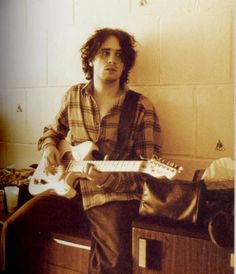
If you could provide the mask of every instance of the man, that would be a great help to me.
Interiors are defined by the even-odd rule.
[[[137,173],[105,172],[98,171],[94,165],[87,165],[84,169],[85,176],[79,179],[79,183],[77,187],[78,195],[72,199],[68,199],[50,192],[42,193],[29,201],[12,216],[4,226],[3,231],[3,238],[6,248],[6,269],[13,271],[17,268],[17,273],[33,274],[43,252],[42,239],[46,239],[49,231],[63,231],[75,233],[85,229],[90,230],[92,242],[88,274],[132,274],[131,227],[132,219],[137,216],[142,189],[143,176]],[[104,28],[96,31],[82,47],[82,64],[88,83],[74,86],[66,93],[62,101],[61,109],[57,115],[53,124],[45,128],[43,136],[39,140],[39,149],[43,151],[42,163],[47,174],[56,172],[56,168],[62,164],[59,154],[58,147],[61,140],[68,139],[73,146],[89,141],[95,143],[104,159],[131,159],[150,158],[155,154],[160,154],[160,129],[157,116],[153,106],[147,98],[141,95],[138,101],[134,121],[130,128],[129,139],[124,150],[120,151],[117,146],[119,121],[123,104],[128,90],[127,84],[129,73],[136,60],[135,38],[123,30]]]

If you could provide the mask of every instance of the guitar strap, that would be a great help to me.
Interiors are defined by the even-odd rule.
[[[136,92],[132,90],[128,90],[125,98],[123,104],[121,111],[118,128],[118,131],[117,142],[115,151],[117,152],[117,156],[116,159],[120,158],[128,143],[128,141],[130,137],[131,131],[131,127],[134,121],[137,108],[137,103],[141,95],[141,94]]]

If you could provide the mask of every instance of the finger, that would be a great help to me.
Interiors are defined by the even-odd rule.
[[[88,162],[89,163],[86,163],[84,170],[84,172],[88,174],[91,167],[95,167],[94,166],[93,164]]]
[[[56,167],[56,171],[58,175],[62,177],[64,175],[65,171],[65,167],[63,165],[59,165]]]
[[[108,173],[104,174],[104,175],[101,183],[97,184],[97,187],[100,188],[104,188],[109,187],[110,182],[111,183],[109,179],[110,175],[110,173]]]
[[[58,167],[61,163],[59,153],[56,153],[54,156],[55,163]]]
[[[55,169],[50,166],[45,166],[44,171],[48,177],[49,173],[50,174],[54,175],[55,173]]]
[[[48,159],[46,162],[46,166],[45,167],[47,176],[49,172],[50,173],[54,175],[56,171],[57,166],[58,166],[56,162],[55,161],[55,160]]]
[[[50,171],[49,172],[50,166],[48,159],[44,158],[42,161],[44,162],[42,162],[43,164],[43,170],[46,175],[49,175]]]
[[[109,160],[109,156],[107,155],[104,156],[104,161],[105,161]]]
[[[97,176],[97,171],[93,165],[91,167],[90,165],[87,175],[89,176],[87,177],[91,179],[89,180],[93,180],[93,178]]]
[[[97,184],[97,186],[96,184],[97,188],[103,189],[104,188],[104,184]]]
[[[89,171],[91,174],[90,167],[93,165],[90,163],[85,163],[83,166],[82,172],[81,173],[82,177],[90,180],[91,178],[89,176]]]
[[[48,176],[49,173],[54,175],[56,171],[56,166],[55,165],[51,165],[46,168],[47,174]]]

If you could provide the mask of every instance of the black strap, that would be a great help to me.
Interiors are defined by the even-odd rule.
[[[123,104],[120,116],[119,124],[118,129],[118,134],[117,139],[116,150],[118,154],[117,159],[120,156],[126,147],[131,133],[131,126],[134,121],[137,108],[137,103],[141,95],[141,94],[136,92],[132,90],[128,90],[125,98]]]

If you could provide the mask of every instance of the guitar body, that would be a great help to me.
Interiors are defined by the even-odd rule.
[[[164,159],[154,158],[150,160],[132,161],[114,161],[94,160],[94,153],[99,154],[98,148],[92,141],[87,141],[74,147],[70,146],[66,141],[61,141],[58,148],[60,155],[61,161],[64,162],[69,154],[71,160],[69,164],[65,166],[58,166],[55,174],[46,174],[44,168],[44,163],[42,159],[30,180],[29,189],[30,194],[34,196],[49,190],[54,191],[59,195],[69,198],[73,198],[77,193],[73,187],[76,178],[85,178],[86,174],[83,172],[85,165],[89,163],[95,166],[98,171],[105,172],[136,172],[148,174],[155,178],[164,178],[172,179],[184,169],[172,163],[165,163]]]
[[[30,193],[30,194],[34,196],[46,191],[50,190],[54,190],[59,195],[65,196],[69,198],[73,198],[76,194],[76,192],[72,187],[72,181],[66,180],[66,178],[63,179],[59,178],[63,175],[59,172],[57,172],[54,176],[53,174],[49,174],[47,175],[44,170],[44,167],[42,159],[30,180],[29,186],[28,189]]]
[[[28,191],[29,189],[30,194],[34,196],[46,191],[50,190],[54,191],[59,195],[65,196],[68,198],[72,198],[77,194],[73,187],[73,183],[78,177],[83,177],[81,173],[79,176],[78,172],[66,172],[65,174],[65,169],[62,167],[57,168],[56,174],[47,174],[45,173],[43,160],[41,160],[38,166],[30,180],[29,186]],[[63,163],[63,157],[69,152],[75,160],[78,161],[89,160],[93,160],[92,154],[94,150],[98,151],[97,146],[92,142],[88,141],[80,144],[74,147],[70,146],[70,144],[64,140],[59,143],[58,149],[60,154],[60,158]]]

